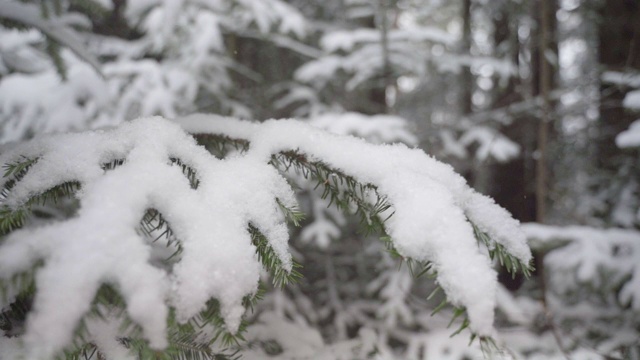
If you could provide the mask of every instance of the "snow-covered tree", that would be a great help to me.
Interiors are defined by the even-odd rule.
[[[260,78],[260,74],[235,59],[233,40],[242,36],[253,36],[263,43],[285,43],[306,36],[306,20],[292,7],[282,0],[197,1],[193,0],[159,1],[136,1],[56,0],[49,2],[9,0],[0,4],[0,77],[0,121],[6,124],[0,131],[0,142],[16,140],[42,132],[76,130],[116,124],[142,116],[160,115],[170,117],[192,113],[201,110],[251,118],[253,107],[240,101],[242,94],[236,94],[239,78]],[[37,89],[39,93],[21,91],[20,89]],[[31,30],[23,32],[25,26]]]
[[[497,280],[490,259],[498,259],[510,272],[529,271],[530,253],[517,221],[488,198],[473,191],[452,169],[417,150],[400,145],[372,145],[356,138],[334,135],[292,120],[253,123],[211,116],[197,115],[170,121],[158,117],[140,119],[109,130],[41,137],[2,149],[0,161],[4,164],[0,257],[4,331],[16,337],[0,339],[3,359],[25,354],[29,359],[49,358],[57,354],[70,358],[92,355],[116,359],[131,358],[211,357],[218,353],[232,356],[247,326],[242,316],[262,295],[259,286],[262,268],[268,270],[274,285],[284,285],[300,276],[288,248],[287,221],[297,226],[302,218],[291,186],[282,175],[294,170],[320,188],[331,204],[360,218],[363,227],[382,235],[382,248],[406,262],[408,270],[371,284],[368,291],[381,291],[382,298],[394,299],[393,288],[407,282],[411,275],[431,274],[455,309],[454,317],[465,315],[459,331],[468,328],[485,343],[495,334],[493,323]],[[386,351],[371,346],[373,330],[360,328],[360,337],[370,341],[348,349],[354,357]],[[263,314],[258,321],[257,333],[267,331],[264,326],[288,326]],[[397,312],[402,304],[391,302],[389,311]],[[55,203],[68,212],[50,210]]]

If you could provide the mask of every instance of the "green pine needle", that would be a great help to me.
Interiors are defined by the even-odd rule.
[[[305,214],[297,207],[288,207],[282,203],[279,199],[275,199],[281,211],[285,216],[286,219],[296,227],[300,227],[302,222],[305,218]]]
[[[170,158],[170,162],[180,167],[183,173],[189,181],[192,189],[197,189],[199,185],[200,181],[197,176],[196,170],[190,166],[184,163],[181,159],[175,158]]]
[[[108,170],[112,170],[124,164],[126,160],[118,158],[119,159],[114,159],[110,161],[106,162],[101,165],[102,169],[106,171]]]
[[[333,205],[347,214],[354,213],[358,217],[365,235],[372,233],[384,234],[384,223],[393,213],[388,214],[383,220],[381,215],[391,209],[391,205],[385,196],[379,194],[375,185],[360,183],[354,178],[328,166],[322,162],[309,160],[305,155],[297,151],[284,151],[272,156],[269,164],[284,172],[293,170],[307,178],[316,182],[315,189],[320,189],[322,199],[329,199],[329,206]]]
[[[4,172],[3,177],[8,177],[12,176],[16,179],[21,179],[29,168],[38,161],[38,158],[29,159],[29,158],[22,156],[22,160],[16,161],[9,163],[3,165]]]
[[[530,277],[531,273],[534,269],[532,264],[524,264],[516,257],[510,254],[504,247],[504,246],[496,242],[487,234],[479,229],[474,223],[470,222],[473,228],[475,236],[478,242],[484,245],[488,250],[490,259],[493,260],[497,258],[501,266],[505,267],[508,272],[514,277],[517,272],[521,272],[528,278]]]
[[[232,151],[244,153],[249,149],[249,141],[242,139],[235,139],[225,135],[209,134],[193,134],[193,135],[198,143],[203,146],[216,157],[220,159],[224,158]]]
[[[302,278],[302,274],[297,270],[301,268],[301,265],[294,261],[291,271],[284,269],[282,262],[269,243],[266,237],[254,226],[250,224],[248,230],[251,236],[253,245],[256,247],[256,253],[263,266],[271,275],[274,286],[282,288],[288,284],[297,282]]]

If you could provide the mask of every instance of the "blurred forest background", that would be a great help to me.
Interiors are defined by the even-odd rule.
[[[259,120],[296,117],[337,133],[358,135],[374,142],[399,142],[418,147],[455,168],[474,188],[492,197],[523,223],[536,255],[536,272],[529,280],[500,275],[503,288],[498,295],[499,337],[508,357],[537,359],[640,359],[640,4],[639,0],[32,0],[0,0],[0,143],[23,140],[47,132],[92,129],[150,115],[172,117],[201,112]],[[384,246],[355,233],[353,220],[333,212],[309,189],[300,190],[309,220],[292,244],[304,267],[305,282],[269,295],[255,315],[256,328],[278,328],[272,333],[257,331],[249,337],[247,358],[335,358],[352,347],[374,341],[371,358],[460,359],[480,357],[478,342],[467,348],[467,336],[448,337],[456,328],[446,329],[451,314],[428,315],[439,301],[426,299],[430,286],[414,279],[392,259],[368,248]],[[304,340],[290,340],[292,333]]]

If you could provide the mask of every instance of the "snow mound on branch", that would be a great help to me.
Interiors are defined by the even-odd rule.
[[[579,284],[589,283],[597,287],[602,285],[598,276],[601,272],[607,274],[606,281],[610,283],[624,283],[618,295],[618,300],[623,304],[630,304],[633,310],[640,311],[640,232],[632,230],[614,229],[599,229],[579,226],[563,227],[546,226],[538,224],[523,224],[522,228],[530,239],[532,248],[552,248],[565,245],[553,251],[545,257],[545,266],[552,268],[555,274],[568,273],[574,273]],[[568,278],[564,276],[556,276],[551,279],[559,283],[555,287],[568,292],[575,288],[575,280],[563,281]]]
[[[261,269],[248,229],[249,223],[265,235],[285,271],[292,268],[287,229],[278,201],[288,208],[296,205],[292,188],[269,162],[273,154],[293,149],[367,184],[372,184],[389,200],[395,213],[385,224],[397,250],[404,256],[434,263],[438,282],[454,305],[466,307],[474,333],[492,335],[497,280],[488,255],[479,247],[468,219],[525,264],[532,258],[517,221],[490,199],[473,191],[451,167],[404,145],[374,145],[357,138],[334,135],[295,120],[269,121],[261,124],[213,116],[196,115],[171,122],[158,117],[140,119],[109,130],[44,137],[12,147],[3,147],[0,162],[4,164],[38,158],[1,204],[16,209],[30,198],[64,182],[76,181],[83,185],[78,195],[81,207],[74,218],[40,227],[13,231],[0,246],[0,279],[9,279],[42,263],[35,271],[37,292],[24,339],[29,358],[49,358],[71,342],[77,323],[88,313],[96,292],[103,283],[111,284],[123,295],[129,317],[141,327],[152,348],[166,347],[166,323],[169,307],[175,308],[178,321],[185,322],[200,312],[210,298],[218,299],[227,330],[237,332],[244,309],[241,300],[256,291]],[[136,230],[147,209],[155,209],[165,218],[184,250],[171,271],[151,264],[151,245]],[[193,133],[212,133],[250,141],[248,152],[218,161],[183,130]],[[173,158],[196,171],[199,185],[195,190]],[[102,164],[124,159],[124,164],[105,171]],[[9,179],[1,179],[0,187]]]
[[[355,30],[341,30],[331,32],[323,36],[320,42],[322,48],[328,52],[335,52],[339,50],[348,51],[352,51],[355,46],[365,43],[379,43],[381,39],[380,31],[373,29],[357,29]],[[453,43],[455,39],[452,35],[440,29],[433,27],[423,27],[411,29],[394,29],[389,32],[389,40],[395,42],[433,42],[447,44]]]
[[[75,218],[39,228],[18,230],[9,235],[0,247],[0,278],[5,279],[31,269],[39,259],[45,262],[36,271],[36,293],[33,311],[28,317],[25,347],[29,352],[28,358],[50,358],[70,342],[78,322],[87,312],[99,286],[104,283],[114,284],[126,301],[128,315],[141,326],[152,347],[160,349],[167,345],[165,334],[168,305],[175,307],[179,321],[186,321],[203,309],[209,298],[218,298],[227,328],[232,332],[237,331],[243,311],[242,297],[256,292],[261,268],[246,227],[250,222],[264,234],[286,270],[291,270],[291,257],[287,250],[288,232],[276,198],[286,206],[295,206],[294,194],[284,179],[273,167],[250,158],[239,158],[234,161],[220,161],[211,156],[177,125],[161,118],[144,118],[107,131],[52,136],[25,143],[1,154],[0,163],[5,164],[29,158],[39,158],[3,203],[15,208],[32,196],[64,182],[77,181],[83,185],[79,197],[82,206]],[[145,211],[151,208],[159,210],[183,246],[182,257],[170,274],[149,264],[151,247],[136,231]],[[171,158],[176,158],[196,170],[200,185],[193,190],[179,166],[172,165]],[[100,165],[115,159],[125,159],[124,165],[105,172]]]
[[[462,177],[455,173],[451,167],[436,160],[419,150],[410,149],[403,145],[372,145],[360,139],[333,135],[292,120],[271,120],[259,125],[228,118],[206,115],[193,115],[176,121],[191,133],[211,133],[249,140],[251,146],[245,156],[267,163],[272,155],[281,151],[298,150],[314,160],[319,160],[363,183],[374,184],[393,206],[395,214],[384,224],[397,249],[402,255],[421,261],[432,261],[438,272],[438,281],[453,304],[466,307],[470,318],[472,330],[482,335],[491,335],[497,283],[495,273],[488,258],[479,248],[468,218],[526,265],[532,257],[524,235],[520,230],[517,221],[490,199],[469,188]]]
[[[636,120],[630,125],[628,129],[624,131],[617,135],[615,140],[616,144],[619,148],[623,148],[640,147],[640,120]]]
[[[640,108],[640,90],[635,90],[627,93],[623,101],[623,106],[630,109],[635,110],[639,110]]]

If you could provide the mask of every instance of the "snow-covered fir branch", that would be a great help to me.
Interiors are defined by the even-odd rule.
[[[2,230],[9,233],[0,245],[0,270],[5,306],[26,295],[33,295],[33,306],[26,319],[26,330],[16,341],[4,339],[3,348],[26,353],[29,358],[48,358],[64,350],[69,355],[91,346],[107,356],[131,349],[144,353],[165,349],[167,355],[178,350],[188,337],[194,345],[210,344],[222,354],[226,348],[242,340],[245,310],[259,295],[260,268],[269,270],[276,284],[283,285],[299,276],[289,250],[287,221],[298,223],[301,219],[293,190],[279,171],[292,166],[323,189],[328,199],[339,208],[360,214],[363,224],[388,236],[388,248],[411,264],[425,263],[450,302],[469,318],[463,325],[482,338],[494,336],[493,323],[497,280],[490,258],[496,254],[510,269],[527,269],[532,256],[517,221],[490,199],[473,191],[453,169],[418,150],[401,145],[373,145],[357,138],[334,135],[294,120],[274,120],[256,123],[208,115],[195,115],[170,121],[158,117],[144,118],[108,130],[47,136],[2,149],[0,160],[4,164]],[[51,202],[70,195],[80,201],[76,215],[36,226],[31,220],[35,204]],[[220,160],[196,142],[196,138],[221,151],[237,150]],[[124,333],[113,334],[119,323]]]

